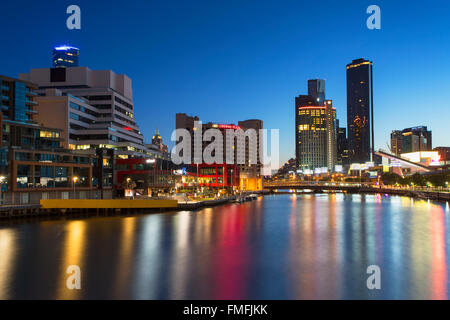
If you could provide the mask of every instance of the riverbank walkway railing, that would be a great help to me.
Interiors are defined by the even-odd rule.
[[[366,188],[381,189],[404,190],[414,191],[429,192],[450,192],[450,187],[414,186],[390,185],[378,184],[375,182],[335,182],[313,181],[285,180],[279,181],[272,181],[264,183],[264,189],[272,189],[277,188],[284,189],[288,188],[292,189],[296,189],[297,187],[304,188],[315,188],[317,187],[325,189],[342,188]]]
[[[401,195],[425,199],[449,201],[450,199],[450,188],[438,187],[409,186],[389,185],[385,185],[369,182],[335,182],[313,181],[285,180],[280,181],[272,181],[264,183],[264,189],[269,191],[290,190],[310,190],[313,192],[322,192],[326,190],[331,191],[342,191],[352,193],[381,193]]]

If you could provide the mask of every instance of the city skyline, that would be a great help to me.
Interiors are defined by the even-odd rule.
[[[287,3],[284,7],[264,1],[251,16],[252,4],[235,4],[235,10],[224,10],[220,5],[204,3],[171,5],[159,3],[142,4],[141,13],[131,15],[132,5],[111,3],[107,8],[101,3],[91,4],[85,1],[79,1],[83,14],[83,25],[81,31],[71,31],[64,28],[65,4],[59,4],[47,11],[49,4],[30,5],[33,10],[22,12],[18,4],[8,3],[5,8],[14,16],[27,20],[37,13],[45,19],[33,31],[27,32],[7,17],[3,19],[6,29],[15,28],[15,35],[24,36],[22,43],[9,41],[17,54],[13,57],[4,52],[0,54],[1,61],[9,61],[2,65],[2,74],[17,78],[18,74],[33,68],[51,67],[53,47],[62,44],[70,44],[80,48],[79,64],[96,70],[111,69],[129,76],[133,81],[137,120],[148,143],[156,127],[160,128],[162,138],[171,148],[170,133],[174,129],[173,115],[179,112],[197,114],[203,118],[233,123],[238,113],[240,118],[261,118],[268,128],[280,128],[280,164],[295,155],[291,107],[294,96],[306,91],[305,80],[319,78],[327,80],[327,91],[337,109],[337,117],[342,127],[346,127],[346,112],[345,67],[351,60],[363,57],[374,62],[374,100],[375,148],[386,148],[392,130],[426,124],[433,133],[433,146],[445,146],[450,129],[444,123],[449,114],[445,86],[449,76],[443,72],[450,63],[445,59],[448,43],[440,40],[443,36],[438,32],[449,22],[433,18],[440,13],[433,8],[421,8],[421,18],[430,23],[417,25],[408,22],[413,17],[418,16],[419,10],[402,1],[394,4],[383,1],[379,3],[383,11],[382,30],[368,30],[365,25],[367,1],[348,7],[332,4],[315,5]],[[107,18],[94,15],[99,10],[106,10],[116,17],[121,14],[127,22],[117,27],[111,24],[101,28],[94,20]],[[308,33],[305,25],[312,22],[319,13],[327,17],[318,27],[314,36]],[[61,29],[55,29],[50,14],[58,11],[59,6],[61,13]],[[417,32],[429,38],[419,44],[411,40]],[[317,50],[302,50],[302,41],[311,41]],[[423,109],[433,106],[434,114],[423,121]],[[333,24],[343,24],[332,38],[328,32]],[[127,45],[114,44],[114,50],[108,50],[116,36]],[[208,17],[195,12],[200,8],[212,13]],[[86,36],[95,33],[103,34],[100,38]],[[12,40],[7,32],[6,40]],[[140,49],[130,51],[129,47]],[[264,20],[264,25],[256,24]],[[321,34],[328,36],[322,39]]]
[[[449,1],[437,0],[431,5],[401,0],[355,0],[343,1],[271,0],[230,1],[92,0],[42,2],[27,0],[2,4],[2,46],[0,61],[0,300],[150,300],[150,318],[163,313],[167,318],[283,318],[280,313],[298,314],[297,300],[446,300],[450,299],[450,131],[449,121],[450,45],[447,38],[450,22],[443,13],[450,9]],[[282,305],[288,299],[292,310]]]

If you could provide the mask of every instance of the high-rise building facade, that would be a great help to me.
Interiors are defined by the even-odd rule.
[[[325,97],[325,80],[321,79],[310,79],[312,80],[308,80],[308,95],[312,96],[317,101],[315,102],[317,105],[321,105],[324,103]]]
[[[325,100],[325,84],[324,80],[316,80],[308,80],[308,95],[300,95],[295,98],[295,112],[296,159],[298,169],[303,171],[308,170],[313,170],[319,168],[328,168],[329,171],[333,171],[336,163],[336,110],[332,104],[332,100]]]
[[[25,81],[20,81],[20,80],[3,76],[0,76],[0,81],[1,85],[0,90],[1,95],[0,103],[2,107],[1,113],[3,121],[7,122],[23,124],[34,124],[32,117],[35,112],[33,108],[36,104],[36,101],[34,101],[36,85]]]
[[[397,155],[404,153],[408,153],[420,151],[432,151],[432,132],[428,130],[426,126],[416,126],[418,127],[407,128],[400,130],[396,130],[392,131],[391,136],[391,152]]]
[[[393,130],[390,136],[390,139],[391,143],[390,148],[392,153],[396,155],[401,155],[399,154],[403,153],[402,148],[403,138],[402,131],[398,130]]]
[[[336,120],[336,131],[337,139],[336,137],[337,145],[337,164],[342,165],[346,165],[350,164],[348,148],[348,142],[347,138],[346,129],[345,127],[341,127],[339,126],[339,122],[340,121]]]
[[[117,74],[110,70],[95,71],[85,67],[71,67],[73,68],[33,69],[28,74],[20,74],[20,78],[38,84],[37,108],[40,114],[37,119],[39,123],[61,129],[65,132],[64,139],[64,146],[69,149],[80,150],[101,148],[116,149],[116,154],[122,157],[145,155],[146,149],[142,135],[134,117],[134,110],[131,79],[124,75]]]
[[[432,144],[432,134],[431,130],[428,130],[427,126],[416,126],[418,127],[407,128],[402,131],[404,137],[406,137],[410,135],[417,136],[418,138],[418,143],[416,147],[412,147],[410,151],[408,149],[407,143],[405,146],[405,139],[407,142],[407,139],[403,138],[403,149],[404,149],[403,153],[408,152],[423,151],[430,151],[433,149]]]
[[[75,47],[64,45],[62,46],[58,46],[54,48],[53,53],[53,67],[55,68],[66,67],[78,67],[79,49]]]
[[[348,144],[351,162],[356,163],[364,163],[369,161],[373,161],[374,147],[373,107],[373,78],[372,74],[373,66],[373,62],[361,58],[353,61],[347,65],[347,122]]]
[[[80,198],[95,197],[97,193],[97,180],[95,166],[95,156],[76,154],[67,151],[63,146],[63,130],[58,128],[44,126],[38,121],[37,102],[38,97],[36,91],[38,85],[22,80],[0,76],[0,107],[2,111],[0,115],[0,202],[7,204],[20,204],[39,203],[40,199],[59,198]],[[73,187],[73,177],[77,177],[77,190],[76,195]],[[46,117],[50,116],[56,111],[50,111]]]
[[[36,95],[35,90],[37,87],[35,84],[20,80],[3,76],[0,76],[1,92],[0,106],[2,111],[0,115],[1,139],[0,146],[3,147],[2,152],[8,154],[8,148],[22,148],[39,150],[54,151],[60,148],[60,130],[43,126],[39,126],[35,119],[37,113],[36,108]],[[6,155],[1,158],[8,159]]]
[[[262,189],[262,162],[260,158],[260,153],[262,147],[259,134],[261,129],[263,129],[263,121],[256,119],[249,119],[251,120],[239,121],[237,125],[233,124],[223,124],[210,122],[201,124],[201,128],[203,135],[207,129],[217,129],[222,132],[223,140],[222,153],[215,153],[215,155],[223,159],[223,163],[228,162],[229,159],[233,159],[233,163],[238,165],[240,176],[240,190],[258,190]],[[184,113],[176,113],[176,129],[184,129],[188,130],[191,136],[191,163],[197,163],[199,159],[196,159],[195,154],[203,154],[204,150],[211,142],[202,140],[197,146],[194,142],[194,132],[199,129],[195,127],[195,123],[201,120],[196,116],[189,116]],[[256,136],[256,144],[250,143],[249,139],[245,139],[244,146],[238,144],[236,137],[233,143],[228,143],[226,132],[227,129],[236,130],[242,129],[245,133],[249,129],[255,130]],[[250,155],[256,155],[256,164],[250,163]],[[239,158],[245,159],[245,163],[241,164],[237,162]]]

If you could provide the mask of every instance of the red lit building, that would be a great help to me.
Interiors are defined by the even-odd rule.
[[[201,188],[216,189],[225,189],[230,192],[239,188],[240,177],[239,172],[239,166],[235,165],[201,164],[197,165],[175,165],[170,161],[163,159],[156,159],[135,158],[131,159],[115,159],[115,187],[119,196],[122,195],[124,189],[127,184],[127,180],[135,183],[134,189],[138,194],[145,195],[149,195],[160,192],[169,193],[178,189]]]
[[[167,160],[161,159],[135,158],[125,159],[115,159],[115,170],[114,185],[120,196],[121,192],[119,191],[124,189],[125,180],[130,180],[136,184],[135,188],[140,194],[147,195],[151,194],[151,189],[155,189],[169,191],[174,186],[175,178],[172,172],[171,162]]]
[[[198,164],[198,175],[196,172],[192,173],[192,170],[186,174],[194,177],[198,177],[200,187],[212,187],[223,188],[221,187],[229,188],[238,189],[239,185],[240,178],[239,169],[238,165],[222,164]],[[197,168],[194,164],[192,167]]]
[[[239,182],[233,180],[233,184],[238,183],[239,190],[262,190],[262,162],[260,158],[260,150],[263,146],[262,142],[259,137],[260,131],[263,127],[263,120],[252,119],[238,122],[237,125],[233,124],[223,124],[210,122],[201,124],[202,135],[209,129],[217,129],[221,131],[223,136],[223,149],[216,154],[223,159],[223,163],[228,161],[225,159],[234,159],[233,163],[236,164],[239,158],[245,159],[245,163],[239,164],[237,166],[239,170]],[[197,129],[194,123],[200,121],[199,117],[195,116],[189,116],[184,113],[176,113],[176,129],[185,129],[191,134],[191,156],[190,163],[195,163],[194,133]],[[232,142],[227,143],[227,139],[226,130],[239,130],[241,129],[245,132],[250,129],[255,130],[256,136],[256,141],[254,145],[250,143],[249,139],[245,139],[245,144],[242,148],[238,147],[237,142],[234,137]],[[202,154],[210,142],[202,139],[202,144],[201,148]],[[250,164],[250,155],[256,155],[256,164]],[[219,168],[224,164],[213,164]],[[217,174],[216,181],[219,177],[222,174]],[[205,164],[200,164],[200,166],[208,166]],[[229,143],[232,148],[227,148]]]

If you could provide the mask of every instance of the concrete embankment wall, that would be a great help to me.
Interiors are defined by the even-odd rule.
[[[77,199],[60,199],[42,200],[40,205],[35,204],[31,205],[0,206],[0,218],[18,218],[56,216],[69,217],[84,216],[101,216],[120,215],[139,214],[166,211],[189,210],[196,210],[205,207],[220,205],[230,202],[234,197],[229,198],[194,202],[181,203],[176,200],[145,200],[139,199],[131,200],[119,199],[109,200]]]
[[[41,204],[26,205],[0,206],[0,218],[17,218],[34,217],[57,216],[75,216],[79,215],[88,216],[102,216],[126,214],[136,214],[150,212],[156,212],[172,210],[178,210],[178,201],[174,200],[134,200],[116,199],[112,200],[88,199],[51,199],[49,200],[40,200]]]
[[[112,200],[76,199],[67,199],[63,200],[55,199],[50,199],[48,200],[41,200],[40,203],[42,209],[98,209],[96,208],[105,209],[134,209],[157,208],[177,208],[178,204],[178,200],[130,200],[116,199]]]

